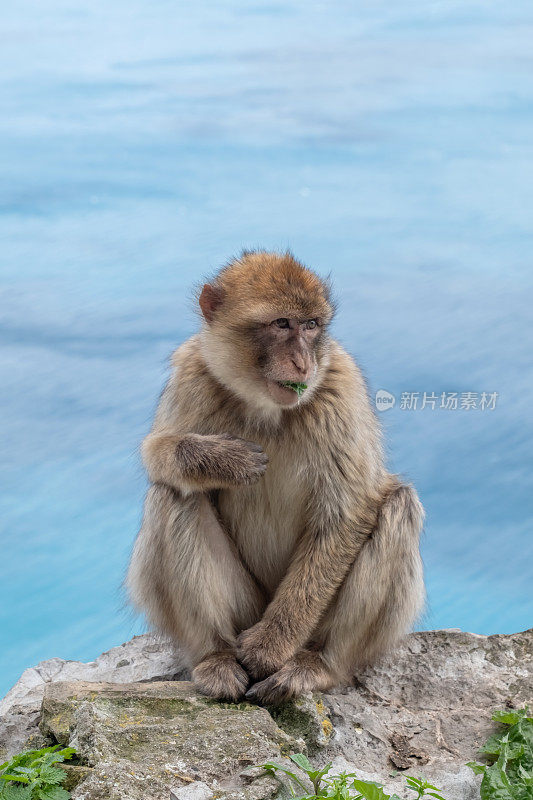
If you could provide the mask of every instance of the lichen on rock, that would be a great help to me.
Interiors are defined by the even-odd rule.
[[[246,767],[288,754],[301,748],[301,744],[278,727],[266,709],[246,703],[234,704],[216,702],[198,694],[190,682],[155,682],[124,684],[96,683],[61,683],[50,683],[46,688],[42,705],[41,732],[55,741],[76,746],[79,756],[91,769],[90,775],[75,791],[74,797],[89,798],[100,796],[90,787],[104,786],[109,798],[124,797],[126,779],[128,797],[151,800],[177,783],[191,784],[200,778],[218,784],[239,774]]]
[[[286,732],[303,741],[310,755],[314,755],[320,749],[328,745],[333,733],[333,726],[328,714],[323,696],[307,694],[278,706],[272,706],[268,707],[269,712],[280,727]]]

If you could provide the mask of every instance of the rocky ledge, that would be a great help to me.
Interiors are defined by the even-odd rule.
[[[495,728],[489,717],[495,708],[521,706],[533,702],[533,630],[512,635],[481,636],[452,630],[412,633],[399,648],[376,665],[355,675],[353,686],[303,698],[276,708],[264,708],[247,703],[235,704],[219,703],[196,694],[179,653],[153,635],[139,636],[87,663],[51,659],[28,670],[0,703],[0,759],[25,747],[54,742],[76,746],[81,764],[68,770],[74,799],[93,800],[270,800],[280,788],[275,779],[249,768],[268,759],[282,759],[292,752],[305,752],[319,764],[333,760],[334,770],[357,771],[362,778],[378,780],[404,797],[404,775],[422,775],[443,789],[447,800],[472,800],[479,797],[478,780],[465,765]]]

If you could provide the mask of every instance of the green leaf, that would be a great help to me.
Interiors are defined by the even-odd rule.
[[[322,777],[323,776],[327,774],[330,770],[332,766],[332,762],[328,762],[323,768],[319,770],[316,774]],[[343,777],[345,777],[346,773],[342,773]]]
[[[65,777],[65,773],[62,769],[55,767],[45,766],[42,770],[40,774],[41,779],[47,784],[55,785],[60,784],[64,781]]]
[[[27,767],[17,766],[13,771],[27,775],[31,775],[35,773],[37,770],[33,767]]]
[[[521,780],[526,786],[533,785],[533,771],[526,770],[521,763],[518,768],[518,774]]]
[[[468,767],[476,774],[484,774],[485,770],[488,768],[487,765],[482,765],[478,764],[475,762],[467,762],[466,765]]]
[[[503,745],[502,738],[501,734],[493,734],[487,741],[479,750],[480,753],[490,755],[497,757],[499,754]]]
[[[70,793],[59,786],[66,778],[64,771],[52,765],[70,759],[76,752],[74,748],[64,748],[60,750],[58,744],[38,750],[28,750],[18,754],[1,766],[2,772],[1,777],[3,784],[0,793],[0,800],[66,800],[70,799]]]
[[[493,765],[486,770],[481,784],[480,791],[481,800],[516,800],[513,795],[509,780],[503,769],[497,765]]]
[[[527,707],[520,709],[508,709],[495,711],[492,717],[496,722],[507,726],[504,734],[496,734],[490,737],[482,750],[493,763],[489,767],[471,762],[467,765],[476,773],[483,775],[480,790],[482,800],[533,800],[533,720]]]
[[[307,384],[303,383],[286,381],[281,383],[285,386],[291,389],[297,393],[299,398],[307,388]]]
[[[30,786],[19,786],[11,784],[6,784],[0,793],[0,800],[32,800],[32,790]]]
[[[39,790],[38,795],[39,800],[68,800],[71,796],[69,792],[62,788],[58,786],[54,786],[47,788]]]
[[[507,746],[507,751],[506,756],[509,761],[515,760],[520,757],[524,755],[525,749],[524,745],[518,742],[514,742]]]
[[[384,793],[383,789],[374,783],[359,780],[355,779],[353,783],[354,788],[360,793],[365,800],[390,800],[390,795]]]
[[[313,772],[313,767],[305,755],[301,753],[291,754],[290,759],[302,770],[307,773]]]
[[[508,725],[512,725],[517,724],[520,719],[524,714],[524,712],[512,710],[497,710],[492,715],[492,719],[497,722]]]
[[[257,766],[264,769],[269,772],[275,775],[277,771],[284,773],[292,780],[307,794],[308,789],[299,778],[295,773],[281,765],[277,764],[274,762],[268,762]]]
[[[46,764],[50,764],[63,762],[72,758],[76,753],[76,749],[71,747],[64,748],[58,752],[57,749],[58,745],[53,748],[49,748],[44,756]]]

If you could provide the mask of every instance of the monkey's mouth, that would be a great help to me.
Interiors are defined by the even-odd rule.
[[[292,382],[268,379],[267,384],[270,394],[277,404],[285,406],[292,406],[298,403],[302,390],[296,391],[291,385],[287,385]],[[302,385],[294,383],[293,385],[301,386]]]

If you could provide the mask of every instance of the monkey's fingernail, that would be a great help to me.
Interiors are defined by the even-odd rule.
[[[254,687],[251,687],[245,694],[245,698],[248,700],[253,701],[257,699],[257,693]]]

